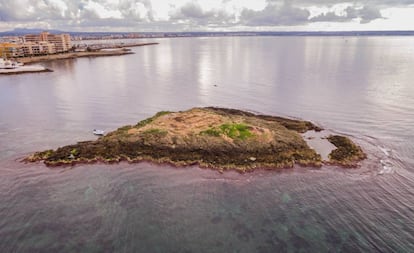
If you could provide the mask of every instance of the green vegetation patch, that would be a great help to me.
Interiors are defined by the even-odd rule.
[[[157,113],[154,116],[143,120],[137,123],[135,127],[138,128],[140,128],[152,122],[156,119],[164,115],[170,114],[172,112],[168,111],[161,111]]]
[[[251,127],[245,124],[239,123],[228,123],[220,125],[218,128],[210,128],[199,133],[201,134],[218,137],[218,136],[223,135],[227,136],[233,139],[239,139],[243,140],[253,136],[253,135],[250,130]]]
[[[364,153],[360,147],[355,144],[348,138],[343,136],[336,135],[332,135],[327,138],[331,143],[337,147],[337,149],[333,150],[329,155],[330,158],[332,162],[341,163],[339,164],[345,165],[349,165],[353,162],[359,161],[366,158],[366,154]]]
[[[224,134],[233,139],[237,139],[236,138],[244,140],[245,139],[252,136],[253,135],[250,131],[248,126],[244,124],[239,124],[241,123],[237,124],[224,124],[220,126],[220,129],[223,133]]]
[[[79,152],[77,148],[74,148],[70,151],[71,155],[75,156],[79,154]]]

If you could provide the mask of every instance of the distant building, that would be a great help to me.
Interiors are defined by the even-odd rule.
[[[0,58],[12,58],[22,56],[23,51],[22,50],[21,45],[13,43],[0,43]]]
[[[39,55],[53,54],[56,53],[56,49],[54,44],[49,42],[43,41],[39,41],[41,42],[26,42],[22,44],[21,45],[23,53],[24,56]]]
[[[33,34],[29,34],[24,36],[24,41],[22,42],[26,43],[29,42],[33,42],[33,43],[41,41],[40,36],[41,35]]]
[[[138,33],[128,33],[130,34],[126,34],[125,37],[126,38],[139,38],[142,36]]]
[[[6,42],[13,43],[20,43],[22,42],[22,38],[17,36],[2,36],[4,37],[0,37],[0,43]]]
[[[66,52],[70,50],[72,46],[71,45],[71,39],[69,34],[58,34],[60,35],[51,34],[48,32],[43,32],[39,34],[33,34],[25,35],[24,38],[24,44],[29,43],[35,43],[39,44],[42,48],[42,49],[46,48],[51,51],[47,51],[48,54]],[[45,43],[50,43],[54,45],[54,49],[49,45],[43,44]]]

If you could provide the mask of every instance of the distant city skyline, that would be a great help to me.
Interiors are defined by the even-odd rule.
[[[414,0],[360,0],[345,2],[340,2],[333,0],[298,0],[294,1],[260,0],[251,1],[247,0],[203,0],[196,1],[178,0],[14,0],[0,0],[0,31],[6,31],[18,28],[32,28],[55,29],[68,31],[129,32],[174,32],[197,31],[361,31],[398,30],[414,30]]]

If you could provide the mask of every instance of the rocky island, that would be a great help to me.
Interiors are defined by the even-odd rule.
[[[232,169],[242,172],[247,172],[258,168],[275,169],[292,167],[296,164],[313,167],[319,167],[324,163],[333,164],[348,167],[353,167],[366,156],[362,149],[345,136],[331,135],[325,138],[336,147],[329,155],[329,160],[325,161],[314,149],[310,148],[301,134],[310,131],[322,131],[322,129],[310,122],[273,116],[259,115],[239,110],[210,107],[205,108],[195,108],[180,112],[159,112],[154,116],[132,125],[124,126],[93,141],[86,141],[52,150],[36,152],[24,160],[30,162],[42,161],[49,166],[72,165],[79,163],[105,162],[110,163],[124,161],[132,162],[149,161],[160,163],[167,163],[179,166],[197,165],[222,171]]]

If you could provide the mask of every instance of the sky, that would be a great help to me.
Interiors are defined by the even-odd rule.
[[[347,1],[325,0],[198,0],[0,0],[0,31],[5,31],[22,28],[56,29],[66,31],[152,32],[211,31],[346,31],[377,30],[414,30],[414,0],[361,0]]]

